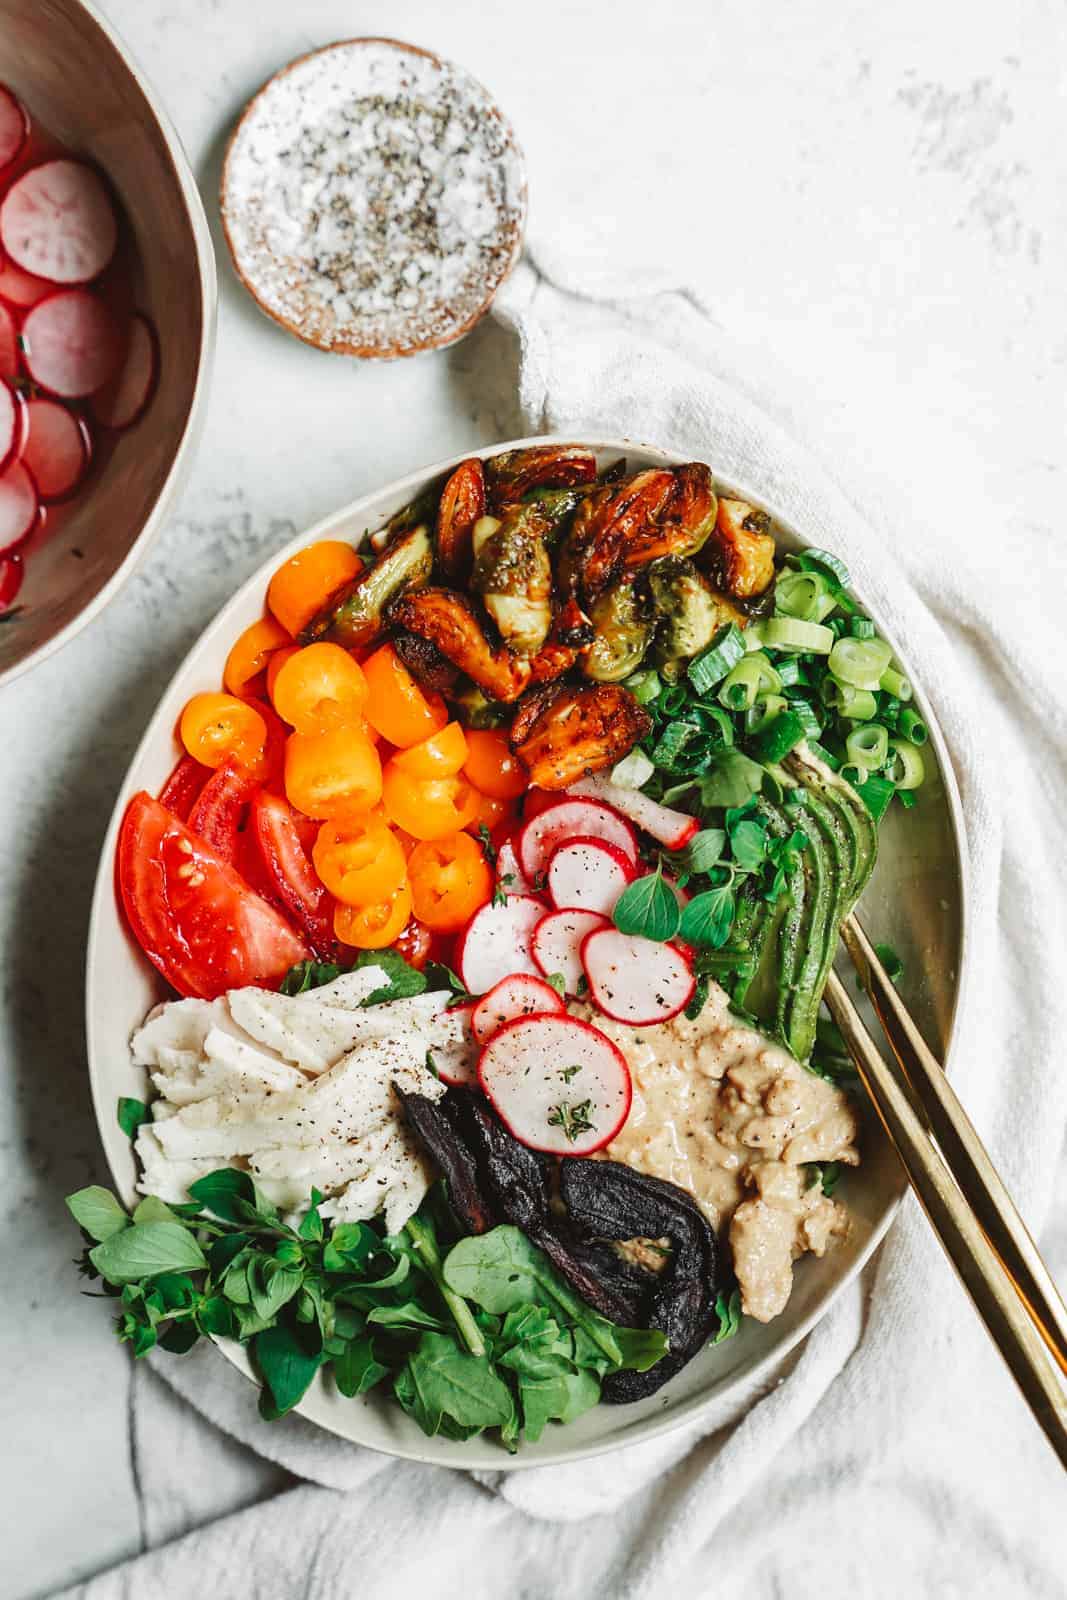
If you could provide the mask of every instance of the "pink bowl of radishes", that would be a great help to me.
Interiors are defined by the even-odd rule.
[[[61,0],[44,14],[28,0],[0,0],[0,624],[0,684],[60,646],[104,605],[131,571],[172,502],[189,461],[205,392],[214,318],[215,278],[210,238],[191,171],[164,114],[101,19],[77,0]],[[92,118],[79,112],[76,85],[92,82]]]

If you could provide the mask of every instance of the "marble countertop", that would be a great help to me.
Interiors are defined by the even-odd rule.
[[[170,109],[213,211],[221,149],[238,108],[267,75],[294,54],[355,32],[396,34],[455,56],[487,83],[511,115],[530,162],[531,232],[559,258],[590,228],[605,242],[605,270],[668,270],[677,282],[699,282],[713,313],[736,338],[775,350],[783,375],[783,418],[818,407],[828,441],[852,460],[878,454],[888,480],[903,461],[944,462],[946,538],[951,538],[951,473],[966,474],[1003,506],[1005,539],[1048,525],[1062,500],[1067,226],[1057,63],[1063,62],[1063,18],[1040,0],[1005,8],[863,0],[844,11],[826,1],[667,0],[650,41],[647,8],[632,0],[543,0],[538,8],[486,8],[476,0],[366,0],[356,13],[339,1],[109,0],[104,7]],[[83,956],[91,890],[102,836],[128,759],[168,677],[226,596],[279,545],[335,506],[428,460],[522,431],[515,393],[516,353],[507,334],[487,323],[453,351],[379,368],[323,356],[288,339],[253,310],[223,261],[214,391],[197,463],[181,506],[139,572],[100,620],[51,661],[0,694],[5,769],[0,791],[0,1040],[2,1169],[14,1204],[0,1300],[2,1483],[7,1518],[0,1596],[41,1595],[140,1547],[127,1426],[128,1357],[110,1337],[105,1307],[79,1294],[63,1194],[106,1175],[88,1098],[82,1018]]]

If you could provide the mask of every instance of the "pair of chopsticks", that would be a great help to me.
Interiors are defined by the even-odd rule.
[[[1022,1219],[938,1061],[928,1049],[858,921],[851,915],[842,926],[842,939],[879,1020],[899,1070],[892,1068],[880,1053],[837,973],[831,972],[824,996],[873,1104],[930,1221],[989,1332],[1062,1464],[1067,1468],[1067,1309]]]

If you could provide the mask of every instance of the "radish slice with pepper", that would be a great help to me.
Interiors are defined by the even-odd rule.
[[[626,1061],[617,1047],[597,1028],[562,1013],[521,1018],[504,1025],[483,1049],[477,1066],[481,1086],[514,1138],[533,1149],[556,1155],[586,1156],[608,1144],[624,1124],[632,1101],[632,1082]]]
[[[11,306],[22,309],[30,307],[42,299],[55,292],[55,286],[47,281],[24,272],[11,261],[6,261],[0,269],[0,298]]]
[[[684,847],[699,829],[699,822],[695,817],[662,805],[639,791],[613,784],[607,779],[595,775],[570,786],[567,793],[608,806],[669,849],[678,850]]]
[[[584,985],[584,974],[580,957],[581,944],[589,933],[611,925],[607,917],[596,912],[577,908],[567,908],[548,913],[535,927],[531,942],[533,959],[546,978],[562,976],[566,995],[577,996]]]
[[[29,118],[22,104],[7,86],[0,85],[0,171],[8,167],[21,155],[29,133]]]
[[[477,1003],[472,1014],[473,1033],[479,1044],[485,1045],[504,1024],[519,1018],[541,1013],[563,1012],[563,1002],[555,989],[542,979],[525,974],[514,974],[504,978]]]
[[[110,196],[100,177],[83,162],[60,157],[27,170],[11,185],[0,207],[0,242],[9,258],[24,271],[62,285],[86,283],[102,272],[113,256],[117,241],[117,222]]]
[[[75,398],[88,395],[103,386],[114,373],[122,355],[121,341],[114,319],[98,297],[83,288],[54,293],[31,308],[24,319],[22,330],[26,365],[31,377],[44,389],[62,398]]]
[[[125,356],[121,367],[111,380],[93,396],[90,405],[94,419],[103,426],[115,430],[125,429],[137,421],[147,408],[155,389],[159,368],[158,345],[155,331],[146,318],[138,312],[131,321]]]
[[[0,472],[20,453],[24,440],[24,408],[16,393],[7,383],[0,380]]]
[[[439,1079],[452,1087],[477,1087],[477,1063],[480,1046],[473,1033],[471,1022],[476,1002],[468,1001],[447,1011],[435,1026],[435,1042],[427,1054]],[[444,1039],[438,1039],[438,1033],[444,1033]]]
[[[610,927],[590,932],[581,945],[581,958],[593,1001],[606,1016],[634,1027],[650,1026],[670,1020],[687,1007],[695,991],[695,980],[689,956],[676,946],[624,933]]]
[[[37,524],[39,512],[39,502],[32,478],[21,463],[17,462],[8,467],[0,476],[0,557],[8,556],[27,540]]]
[[[614,845],[635,865],[638,858],[637,837],[629,823],[605,804],[595,801],[562,798],[554,805],[539,812],[524,824],[518,838],[518,854],[521,867],[528,880],[536,884],[546,870],[553,851],[562,843],[580,837],[606,840]]]
[[[557,908],[577,907],[610,916],[620,895],[635,876],[635,867],[618,847],[603,839],[579,837],[558,846],[553,852],[547,868],[547,886],[550,898]]]
[[[25,404],[25,434],[20,459],[32,475],[42,502],[48,503],[65,499],[75,491],[87,471],[91,457],[91,437],[83,420],[58,401],[36,395]]]
[[[18,331],[16,321],[12,311],[0,301],[0,379],[9,380],[18,376],[19,369]]]
[[[508,838],[498,847],[496,865],[496,883],[508,894],[529,894],[531,886],[523,873],[519,862],[514,839]]]
[[[534,928],[544,915],[547,908],[541,901],[527,895],[508,895],[501,904],[487,903],[476,912],[457,942],[456,953],[457,969],[468,992],[477,995],[485,994],[504,977],[519,973],[538,974],[530,952],[530,939]]]

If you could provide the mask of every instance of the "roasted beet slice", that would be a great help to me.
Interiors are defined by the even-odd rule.
[[[453,1091],[437,1102],[423,1096],[405,1092],[394,1083],[394,1090],[402,1105],[409,1128],[440,1168],[446,1182],[450,1204],[464,1227],[472,1234],[482,1234],[494,1227],[500,1219],[493,1212],[480,1179],[477,1166],[469,1141],[458,1125],[460,1106],[457,1094]]]

